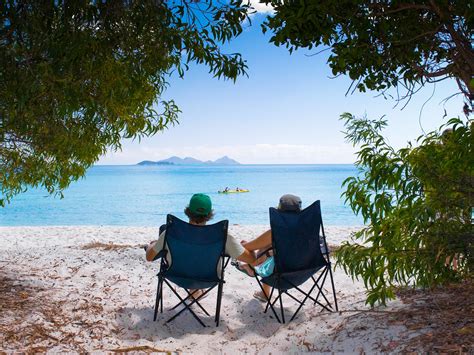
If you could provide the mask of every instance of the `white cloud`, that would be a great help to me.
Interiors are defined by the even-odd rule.
[[[135,164],[143,160],[150,160],[154,161],[164,159],[173,156],[185,157],[190,156],[202,160],[214,160],[226,155],[244,164],[325,164],[352,163],[354,160],[354,150],[349,144],[345,145],[329,145],[325,146],[311,145],[273,144],[256,144],[252,145],[222,146],[206,146],[156,147],[142,145],[129,147],[120,152],[111,152],[101,158],[98,164]]]
[[[265,4],[260,2],[257,0],[250,0],[249,3],[253,9],[255,9],[256,12],[262,14],[268,14],[273,12],[274,10],[274,8],[270,5]]]

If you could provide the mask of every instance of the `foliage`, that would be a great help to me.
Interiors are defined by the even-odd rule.
[[[346,121],[347,139],[354,145],[361,144],[356,165],[360,168],[359,175],[346,180],[344,196],[354,212],[361,214],[367,226],[354,235],[353,243],[346,243],[336,254],[338,262],[353,278],[362,278],[368,291],[368,303],[384,302],[394,296],[394,286],[408,284],[432,286],[472,274],[473,233],[471,219],[474,180],[473,127],[470,121],[451,120],[443,129],[451,127],[444,135],[440,131],[430,133],[418,139],[418,145],[396,151],[386,142],[381,133],[387,122],[383,120],[358,119],[347,113],[341,116]],[[274,13],[268,17],[262,28],[273,32],[271,42],[278,46],[285,45],[291,52],[299,48],[329,50],[328,63],[334,75],[348,75],[353,81],[349,90],[376,90],[385,95],[393,88],[397,90],[397,100],[409,99],[424,84],[451,78],[456,79],[461,94],[465,97],[464,111],[467,117],[472,112],[474,97],[474,53],[472,42],[474,35],[474,3],[469,0],[372,1],[355,0],[262,0],[274,7]],[[399,94],[401,88],[405,88],[407,93]]]
[[[118,150],[121,137],[136,138],[152,135],[176,122],[179,111],[173,100],[165,101],[160,99],[166,87],[169,74],[174,71],[183,76],[189,62],[194,62],[206,65],[213,76],[235,80],[237,76],[245,73],[246,65],[239,54],[224,54],[219,46],[242,32],[241,24],[247,17],[248,7],[239,0],[224,2],[182,0],[165,2],[158,0],[132,1],[59,1],[8,0],[0,3],[0,206],[29,186],[44,186],[50,193],[62,191],[73,180],[80,178],[91,165],[108,149]]]
[[[263,0],[267,4],[271,4],[275,9],[274,15],[269,16],[262,28],[275,32],[271,40],[275,45],[286,45],[290,51],[300,48],[311,49],[318,46],[327,46],[331,51],[328,61],[334,75],[344,74],[349,76],[358,90],[362,91],[371,90],[384,91],[392,87],[407,87],[409,97],[418,86],[428,82],[439,81],[450,77],[456,79],[460,90],[467,99],[465,111],[471,110],[474,97],[474,84],[471,77],[474,72],[474,53],[472,42],[474,35],[474,3],[470,0],[447,0],[441,1],[427,0],[417,1],[411,0],[403,1],[333,0],[329,1],[307,0]]]
[[[346,139],[354,145],[361,145],[356,165],[359,169],[359,176],[347,178],[344,184],[347,189],[344,195],[353,210],[362,216],[366,226],[354,235],[352,243],[346,242],[336,253],[337,261],[352,278],[362,278],[368,291],[367,302],[372,305],[378,301],[385,303],[387,299],[394,297],[394,287],[398,285],[416,285],[429,287],[471,275],[474,269],[474,232],[471,215],[474,204],[474,155],[472,149],[474,142],[474,123],[470,121],[464,122],[458,119],[452,119],[438,131],[432,132],[418,139],[419,145],[397,150],[393,149],[380,134],[387,121],[359,119],[346,112],[340,117],[346,122]]]

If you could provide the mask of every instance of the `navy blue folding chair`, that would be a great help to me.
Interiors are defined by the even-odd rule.
[[[256,276],[257,281],[263,292],[262,283],[272,287],[265,309],[271,308],[278,322],[285,323],[285,319],[282,296],[286,295],[300,304],[290,320],[294,319],[308,298],[328,311],[338,310],[336,295],[327,244],[322,221],[320,201],[316,202],[300,212],[288,212],[280,211],[274,208],[270,208],[270,221],[272,236],[272,246],[275,264],[274,272],[269,276],[260,279]],[[327,278],[329,273],[333,293],[334,303],[334,308],[324,293],[323,286]],[[309,279],[313,279],[313,284],[307,293],[299,287]],[[278,316],[274,306],[279,300],[281,315],[281,321]],[[294,290],[303,295],[303,299],[299,299],[288,292]],[[316,287],[318,292],[315,298],[311,295]],[[272,302],[272,297],[276,289],[277,294]],[[315,274],[321,272],[316,279]]]
[[[200,226],[187,223],[172,215],[167,216],[166,232],[164,241],[160,269],[158,275],[158,285],[154,313],[154,320],[156,320],[158,311],[163,312],[163,284],[166,284],[180,301],[171,309],[176,309],[180,304],[184,307],[166,322],[170,322],[185,311],[188,310],[201,325],[206,326],[196,314],[191,307],[196,304],[206,315],[211,316],[198,301],[217,286],[218,290],[217,297],[215,319],[216,326],[219,325],[220,312],[224,281],[225,255],[225,247],[229,222],[225,220],[211,225]],[[171,284],[173,283],[187,291],[187,295],[183,299]],[[200,289],[204,292],[199,296],[194,298],[189,289]],[[171,259],[170,266],[166,260],[166,253],[170,253]]]

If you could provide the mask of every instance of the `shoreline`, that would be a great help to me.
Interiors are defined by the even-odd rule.
[[[174,312],[169,308],[177,302],[170,290],[165,290],[164,313],[153,323],[153,307],[155,299],[157,263],[145,262],[142,246],[157,236],[158,227],[66,227],[0,227],[0,294],[6,306],[0,307],[0,349],[7,352],[115,351],[130,350],[196,353],[225,353],[246,352],[250,353],[323,352],[380,352],[383,348],[396,351],[398,347],[391,348],[393,339],[407,339],[413,332],[400,325],[384,325],[385,320],[378,317],[385,312],[406,308],[398,299],[374,314],[365,304],[365,291],[361,282],[351,280],[339,267],[334,270],[334,277],[340,312],[321,312],[321,308],[307,303],[294,321],[280,326],[269,313],[263,313],[263,305],[251,296],[257,287],[255,281],[232,267],[226,268],[220,327],[214,327],[211,316],[203,321],[209,326],[203,329],[190,314],[183,314],[169,324],[164,323]],[[254,238],[269,226],[231,226],[228,230],[238,239]],[[327,227],[325,228],[328,244],[337,244],[348,238],[353,227]],[[214,292],[202,302],[212,315],[215,299]],[[298,305],[286,297],[284,306],[288,313]]]
[[[158,224],[154,225],[119,225],[105,224],[101,225],[87,224],[80,225],[82,224],[69,225],[65,224],[64,225],[59,224],[55,225],[0,225],[0,229],[17,228],[142,228],[146,229],[153,228],[157,228],[160,226]],[[362,225],[344,225],[338,224],[336,225],[324,225],[325,232],[327,228],[347,228],[356,230],[365,227]],[[254,227],[258,228],[263,227],[270,227],[270,224],[249,224],[229,223],[229,227]],[[208,223],[209,225],[214,223]]]
[[[149,238],[148,242],[157,238],[158,234],[159,226],[126,226],[104,225],[57,225],[55,226],[0,226],[0,241],[5,241],[5,238],[13,237],[28,238],[41,238],[61,232],[67,234],[69,238],[80,239],[101,238],[113,239],[113,242],[118,242],[127,243],[127,237],[123,233],[132,233],[127,236],[133,240],[147,241],[144,236]],[[352,233],[361,229],[363,226],[342,226],[324,226],[327,243],[331,245],[339,245],[344,241],[349,240]],[[252,224],[248,225],[236,224],[229,224],[229,232],[239,240],[248,240],[256,237],[270,228],[270,225],[260,224]],[[80,237],[85,234],[87,237]]]

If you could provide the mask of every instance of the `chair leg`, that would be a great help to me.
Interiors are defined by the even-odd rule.
[[[219,326],[219,322],[220,316],[221,305],[223,290],[222,283],[220,283],[218,287],[217,301],[216,308],[216,312],[215,317],[216,327]]]
[[[282,300],[282,293],[280,289],[278,289],[279,293],[280,305],[282,321],[283,324],[285,324],[284,310]]]
[[[319,303],[317,300],[318,300],[320,295],[322,295],[326,300],[327,304],[328,303],[329,307],[330,305],[324,294],[323,290],[322,290],[325,283],[325,281],[327,277],[328,270],[326,267],[323,272],[320,275],[315,283],[316,284],[318,285],[318,294],[316,295],[316,299],[314,300],[314,304]],[[319,287],[319,281],[322,277],[321,287]]]
[[[282,291],[281,295],[284,293],[297,302],[299,305],[297,309],[291,317],[290,322],[295,319],[296,316],[308,299],[310,299],[328,311],[330,312],[333,310],[328,308],[317,300],[320,294],[326,299],[325,295],[322,291],[322,287],[319,286],[319,280],[323,277],[321,276],[327,275],[328,271],[327,269],[320,274],[317,280],[313,279],[314,283],[308,292],[303,291],[303,290],[294,284],[290,280],[283,279],[292,286],[292,288],[300,292],[304,297],[302,301],[301,301],[286,291]],[[318,295],[315,300],[311,295],[316,287],[319,289]],[[279,296],[273,303],[274,304],[278,300]]]
[[[282,323],[279,317],[278,316],[274,306],[279,299],[281,297],[277,296],[273,302],[271,302],[271,298],[269,301],[268,299],[267,308],[270,307],[275,317],[279,323]]]
[[[330,311],[328,308],[323,305],[316,299],[315,299],[310,295],[308,295],[308,298],[314,302],[316,305],[316,303],[320,305],[322,307]],[[302,290],[298,287],[294,287],[294,289],[298,291],[304,295],[307,295],[307,293]],[[319,288],[317,289],[320,289],[318,285],[316,284],[312,285]],[[290,295],[289,293],[286,294]],[[301,303],[300,301],[299,303]]]
[[[319,287],[318,285],[318,293],[315,299],[314,299],[311,297],[309,298],[313,301],[314,301],[314,305],[316,305],[316,303],[320,303],[317,301],[320,295],[322,295],[325,299],[328,306],[331,307],[330,303],[329,303],[324,294],[322,291],[322,287]],[[320,276],[317,280],[313,277],[315,276],[311,276],[312,279],[315,284],[318,284],[321,277],[324,273],[323,271]],[[324,284],[324,279],[323,282],[322,284]]]
[[[160,304],[160,313],[163,313],[163,280],[160,285],[160,299],[161,297]]]
[[[184,308],[172,317],[166,321],[166,323],[170,322],[186,310],[188,310],[197,321],[204,327],[206,327],[206,326],[201,320],[190,307],[191,307],[192,304],[196,302],[196,300],[194,300],[188,305],[185,301],[172,287],[168,282],[167,280],[164,280],[165,282],[171,290],[181,302],[183,304]]]
[[[192,298],[192,294],[187,290],[186,291],[188,295],[184,300],[189,300],[193,301],[189,304],[191,305],[194,303],[196,303],[207,316],[211,316],[210,315],[206,310],[198,301],[200,299],[211,290],[213,289],[211,288],[209,289],[208,289],[200,296],[196,299],[193,296]],[[175,309],[179,304],[172,308]]]
[[[328,274],[332,275],[332,273],[330,274],[331,269],[326,267],[316,282],[318,289],[318,293],[316,297],[316,299],[311,298],[314,302],[314,304],[318,304],[319,305],[323,308],[330,312],[334,311],[333,307],[327,298],[324,292],[323,291],[323,287],[325,283]],[[320,295],[321,296],[323,297],[328,307],[324,306],[323,304],[318,301]],[[335,290],[333,282],[332,281],[333,291],[333,295],[335,298]],[[320,287],[319,285],[319,281],[321,278],[321,276],[324,276]],[[335,304],[336,310],[338,310],[337,305],[337,301]]]
[[[273,304],[278,300],[278,296],[273,303],[271,302],[272,296],[274,292],[275,288],[273,286],[269,296],[267,300],[266,306],[264,312],[265,313],[266,313],[269,307],[270,307],[275,317],[279,323],[281,323],[280,319],[277,314],[273,306]],[[265,293],[262,284],[258,278],[257,276],[256,278],[258,284],[262,291],[263,292]]]
[[[204,327],[206,327],[206,326],[202,321],[193,311],[188,308],[188,309],[195,319]],[[178,316],[182,313],[181,310],[180,312],[176,314],[172,317],[165,322],[168,323],[175,319]]]
[[[310,296],[314,289],[317,285],[317,283],[314,283],[310,290],[306,293],[303,292],[303,293],[305,296],[302,302],[297,301],[300,303],[299,306],[295,312],[290,320],[290,322],[294,319],[307,300]]]
[[[211,316],[210,315],[202,305],[198,302],[196,302],[200,299],[211,290],[212,290],[212,288],[208,288],[201,296],[198,297],[200,298],[195,299],[192,296],[191,292],[189,292],[186,288],[185,291],[187,292],[187,296],[184,299],[184,301],[193,301],[189,304],[190,306],[195,303],[196,303],[207,316]],[[171,309],[173,310],[180,306],[183,303],[181,302],[176,303]]]
[[[154,316],[153,321],[156,321],[157,317],[158,309],[160,305],[160,300],[162,300],[162,294],[161,296],[162,290],[160,286],[161,284],[161,279],[159,276],[158,280],[157,291],[155,303],[154,312]],[[161,301],[161,305],[162,307],[162,303]]]
[[[317,304],[328,311],[328,312],[332,312],[332,308],[330,309],[318,301],[319,295],[321,294],[329,305],[329,307],[331,307],[324,294],[322,291],[322,287],[319,287],[319,281],[323,275],[327,275],[327,269],[321,273],[317,280],[313,285],[312,291],[315,287],[317,287],[319,291],[317,297],[316,295],[316,299],[312,297],[309,293],[305,292],[300,288],[292,283],[288,280],[285,281],[292,285],[293,289],[297,290],[298,291],[304,295],[308,295],[308,298],[312,300],[315,304]],[[289,293],[287,293],[290,297],[291,297]]]
[[[337,301],[335,288],[334,283],[332,271],[331,265],[329,262],[328,268],[329,266],[329,271],[331,283],[333,291],[333,295],[335,304],[336,311],[338,311],[338,306]]]
[[[268,308],[271,303],[271,301],[273,294],[275,288],[273,287],[272,287],[269,297],[268,297],[266,306],[264,312],[265,314],[268,310]],[[263,289],[262,287],[262,290],[264,293]]]

